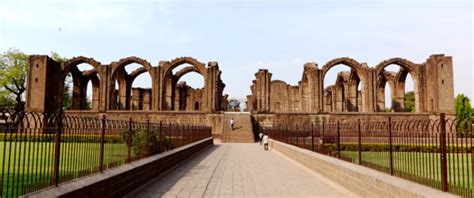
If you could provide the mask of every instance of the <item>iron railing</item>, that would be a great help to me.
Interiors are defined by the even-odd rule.
[[[56,114],[32,113],[12,113],[0,111],[0,167],[1,171],[0,184],[0,197],[16,197],[48,187],[86,175],[105,170],[126,163],[191,143],[211,136],[211,127],[192,125],[159,122],[126,120],[115,120],[109,119],[104,115],[100,117],[87,117]]]
[[[474,151],[472,121],[460,121],[446,118],[442,113],[438,119],[418,120],[392,120],[389,116],[386,120],[368,121],[359,120],[355,121],[336,121],[328,123],[323,122],[303,125],[291,125],[291,124],[262,128],[263,132],[268,134],[270,138],[316,152],[361,165],[430,186],[444,191],[454,193],[466,197],[474,197]]]

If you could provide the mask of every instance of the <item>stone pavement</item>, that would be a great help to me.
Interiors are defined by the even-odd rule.
[[[188,160],[178,167],[159,177],[128,195],[130,197],[355,197],[355,195],[317,174],[297,164],[275,151],[264,151],[262,146],[256,143],[249,144],[217,144]]]

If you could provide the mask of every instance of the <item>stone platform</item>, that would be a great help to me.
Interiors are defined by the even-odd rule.
[[[257,143],[251,144],[217,144],[213,147],[202,152],[171,171],[157,178],[128,195],[130,197],[357,197],[357,196],[338,185],[292,161],[275,151],[264,151],[262,146]]]

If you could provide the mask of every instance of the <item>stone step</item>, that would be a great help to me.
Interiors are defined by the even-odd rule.
[[[222,140],[223,142],[236,143],[252,143],[256,140],[254,140],[253,129],[251,121],[251,115],[247,113],[224,113],[225,119],[224,117],[224,121],[229,126],[225,128],[223,132],[223,136]],[[230,130],[230,121],[232,117],[234,120],[234,130]]]

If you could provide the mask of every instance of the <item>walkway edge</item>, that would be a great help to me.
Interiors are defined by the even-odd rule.
[[[270,144],[271,148],[290,158],[327,178],[363,197],[416,197],[439,198],[453,198],[458,196],[448,193],[401,178],[393,176],[358,165],[347,162],[317,153],[290,145],[271,139]]]

